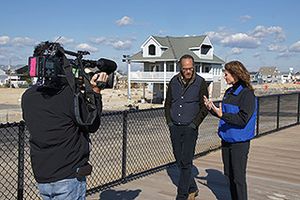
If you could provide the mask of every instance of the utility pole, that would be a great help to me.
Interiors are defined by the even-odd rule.
[[[123,55],[123,57],[122,62],[126,62],[127,64],[127,80],[128,78],[127,82],[128,80],[127,94],[128,100],[131,100],[131,83],[130,79],[131,79],[130,75],[131,71],[131,62],[130,55]]]

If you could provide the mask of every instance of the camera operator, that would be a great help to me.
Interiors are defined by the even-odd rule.
[[[23,117],[30,134],[30,150],[31,162],[35,180],[37,181],[40,194],[44,200],[57,199],[69,200],[80,199],[85,199],[86,191],[86,176],[91,173],[91,166],[88,162],[90,149],[89,138],[89,133],[97,131],[100,125],[100,117],[102,109],[101,89],[97,87],[96,81],[107,82],[108,75],[104,72],[93,74],[90,81],[97,110],[97,116],[89,126],[83,126],[78,124],[76,120],[74,100],[74,92],[65,77],[59,77],[47,80],[43,85],[36,84],[26,90],[22,97],[22,105]],[[89,109],[85,100],[81,97],[79,105],[81,115],[85,118],[88,116]],[[35,48],[34,56],[39,56],[44,44],[42,43]]]

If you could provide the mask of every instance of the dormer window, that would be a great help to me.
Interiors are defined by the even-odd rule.
[[[150,44],[148,48],[150,49],[148,49],[149,51],[148,50],[150,56],[151,55],[156,55],[156,50],[155,45],[151,44],[151,46]]]
[[[211,45],[207,45],[203,44],[201,47],[201,54],[206,55],[212,47]]]

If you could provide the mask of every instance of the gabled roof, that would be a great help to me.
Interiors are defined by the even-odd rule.
[[[259,69],[259,73],[261,73],[263,75],[275,75],[279,74],[279,73],[276,67],[262,67]]]
[[[168,36],[164,37],[154,36],[150,36],[154,39],[162,46],[168,47],[168,48],[161,56],[153,57],[148,57],[146,58],[142,56],[142,51],[139,52],[131,56],[130,58],[133,62],[152,61],[159,61],[157,60],[166,61],[178,61],[182,55],[186,54],[190,54],[194,58],[195,62],[201,62],[218,63],[222,64],[225,62],[218,57],[214,55],[213,60],[209,60],[201,59],[195,54],[190,49],[190,48],[199,47],[207,36],[205,35],[201,35],[203,36],[180,37],[172,37]]]
[[[5,71],[4,71],[0,69],[0,75],[6,75]]]

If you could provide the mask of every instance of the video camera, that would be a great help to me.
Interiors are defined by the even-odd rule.
[[[28,65],[29,67],[29,73],[31,77],[37,77],[37,84],[45,88],[54,88],[61,83],[65,84],[67,82],[74,94],[75,118],[76,116],[77,123],[84,126],[92,124],[96,117],[102,111],[98,107],[90,81],[93,75],[100,72],[104,72],[108,74],[108,82],[96,82],[97,86],[101,89],[113,87],[114,73],[117,67],[116,63],[114,61],[102,58],[96,61],[83,59],[83,56],[90,53],[86,51],[82,51],[74,52],[66,50],[57,42],[47,42],[40,43],[34,50],[33,56],[29,57]],[[88,116],[83,120],[80,109],[80,105],[82,102],[83,99],[88,108]],[[75,59],[69,59],[65,56],[67,55],[75,57]]]
[[[44,42],[37,46],[32,57],[29,57],[29,61],[28,64],[30,77],[38,77],[38,83],[41,85],[48,81],[54,80],[58,78],[66,77],[66,74],[64,70],[64,66],[70,64],[74,73],[75,78],[86,77],[89,81],[95,73],[101,72],[105,72],[109,75],[108,80],[106,83],[97,82],[97,86],[102,89],[107,88],[112,88],[114,79],[114,71],[116,70],[117,66],[114,61],[103,58],[96,61],[92,60],[84,60],[82,56],[90,54],[88,51],[81,51],[75,52],[64,50],[62,46],[58,43],[54,42]],[[74,59],[66,59],[66,55],[77,57]]]

